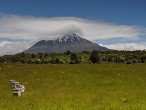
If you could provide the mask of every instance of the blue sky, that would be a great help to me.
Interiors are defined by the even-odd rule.
[[[79,17],[89,19],[99,20],[107,22],[111,22],[119,24],[137,25],[141,25],[146,27],[146,21],[145,23],[146,17],[145,11],[146,9],[146,0],[0,0],[0,12],[3,13],[8,14],[25,15],[40,16],[49,17],[53,17],[66,16],[66,17],[70,16],[75,17]]]
[[[59,28],[60,33],[62,28],[63,32],[65,30],[74,32],[75,31],[83,33],[87,39],[91,40],[98,43],[102,45],[108,46],[111,48],[119,47],[117,46],[121,47],[116,49],[134,50],[132,49],[145,49],[146,47],[145,41],[146,41],[145,35],[146,31],[146,0],[0,0],[0,24],[2,29],[4,29],[0,31],[0,51],[4,54],[10,53],[7,47],[11,47],[12,43],[19,44],[20,41],[26,41],[30,40],[29,46],[33,44],[32,38],[35,42],[38,38],[41,39],[37,35],[45,37],[51,33],[46,33],[46,31],[53,32],[58,31],[56,21],[59,25],[63,26]],[[42,26],[48,28],[48,30],[44,31],[43,30],[39,33],[33,34],[32,33],[45,28],[36,29],[36,27],[32,27],[35,25],[38,26]],[[52,30],[51,30],[50,26],[42,25],[45,24],[52,24],[54,30]],[[138,44],[141,44],[141,48],[137,48]],[[26,48],[18,49],[19,52]],[[30,22],[30,25],[22,26]],[[83,28],[86,26],[92,27],[90,28]],[[11,53],[16,53],[17,49],[12,52]],[[134,46],[136,47],[131,47],[130,42]],[[109,36],[103,33],[111,34]],[[65,25],[61,25],[63,21]],[[101,31],[98,33],[94,31]],[[17,20],[19,21],[17,26]],[[69,26],[70,30],[67,30]],[[25,34],[26,32],[31,34]],[[46,20],[47,18],[47,22],[45,22]],[[56,29],[55,27],[54,25],[56,25]],[[42,36],[40,33],[44,33],[42,34]]]

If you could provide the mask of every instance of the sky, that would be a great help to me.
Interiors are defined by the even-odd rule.
[[[111,49],[124,50],[142,50],[146,49],[146,6],[146,0],[0,0],[0,55],[13,54],[20,52],[30,47],[38,41],[44,39],[51,39],[57,36],[61,36],[62,34],[75,33],[85,38],[101,45],[107,47]]]

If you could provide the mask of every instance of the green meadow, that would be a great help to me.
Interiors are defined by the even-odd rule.
[[[66,64],[59,64],[55,65],[51,64],[38,64],[34,65],[12,64],[6,65],[1,65],[0,76],[0,110],[146,110],[146,64],[133,64],[129,65],[123,64],[80,64],[76,65]],[[13,93],[10,87],[9,80],[14,79],[25,85],[26,89],[23,95],[19,97],[13,96]]]

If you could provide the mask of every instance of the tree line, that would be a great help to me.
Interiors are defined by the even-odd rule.
[[[32,54],[20,53],[13,55],[5,55],[0,57],[0,63],[16,63],[33,64],[50,64],[48,63],[55,64],[86,64],[99,63],[97,64],[104,63],[121,63],[125,64],[142,63],[146,63],[146,52],[145,50],[133,51],[117,51],[113,50],[107,51],[95,51],[95,50],[92,52],[85,51],[78,53],[73,53],[69,51],[68,51],[64,53],[44,53]]]

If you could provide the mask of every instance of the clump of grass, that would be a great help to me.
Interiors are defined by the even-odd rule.
[[[123,101],[121,102],[127,103],[128,101],[128,99],[124,97],[120,99]]]

